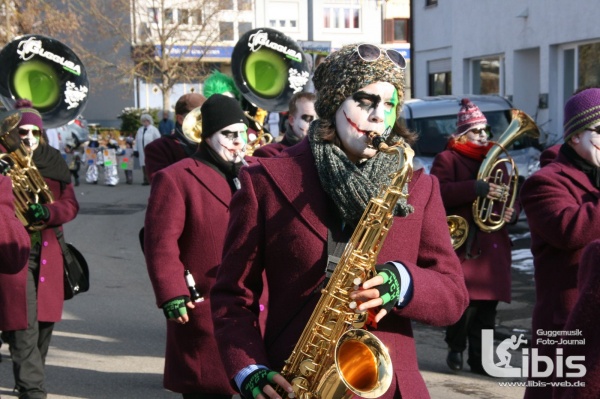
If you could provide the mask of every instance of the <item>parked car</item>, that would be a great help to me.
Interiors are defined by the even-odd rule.
[[[419,133],[419,139],[415,147],[415,164],[421,164],[429,174],[434,156],[445,149],[449,138],[456,129],[457,115],[460,109],[460,102],[462,98],[468,98],[479,107],[486,117],[491,128],[492,136],[491,140],[497,139],[507,128],[511,122],[513,105],[506,99],[496,95],[446,95],[417,99],[412,99],[405,101],[401,115],[402,122],[411,130]],[[539,168],[539,158],[541,147],[537,139],[526,136],[522,136],[507,149],[517,165],[519,175],[526,178]]]
[[[64,148],[67,144],[74,148],[78,147],[82,144],[89,140],[89,132],[87,122],[84,118],[80,116],[72,122],[62,126],[52,129],[47,129],[47,134],[49,138],[55,134],[58,138],[61,152],[64,152]]]

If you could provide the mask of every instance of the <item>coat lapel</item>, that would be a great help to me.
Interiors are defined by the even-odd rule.
[[[328,217],[328,197],[321,187],[318,173],[315,167],[315,161],[306,138],[304,141],[285,152],[283,156],[268,158],[258,158],[258,162],[262,164],[267,174],[271,178],[275,185],[283,194],[285,198],[312,230],[325,241],[327,240],[327,229],[325,223]]]
[[[214,196],[217,200],[221,202],[228,208],[232,195],[230,187],[228,183],[224,184],[215,184],[215,181],[224,180],[224,177],[208,166],[194,159],[194,163],[186,168],[187,171]]]
[[[598,189],[594,187],[589,177],[583,172],[575,167],[567,160],[565,156],[559,153],[557,160],[561,165],[561,172],[572,180],[574,184],[580,187],[584,190],[588,192],[598,192]]]

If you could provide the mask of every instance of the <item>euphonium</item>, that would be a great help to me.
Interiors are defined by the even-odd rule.
[[[30,204],[37,203],[52,203],[54,198],[50,190],[33,162],[20,138],[18,131],[18,124],[21,119],[20,111],[12,111],[1,116],[2,120],[0,128],[0,143],[6,149],[7,153],[0,153],[0,161],[10,167],[6,174],[12,181],[13,194],[15,199],[14,204],[17,217],[28,230],[33,231],[41,230],[45,228],[45,222],[30,223],[26,217],[26,213]]]
[[[263,124],[258,120],[254,117],[250,116],[248,112],[244,112],[246,117],[255,124],[258,130],[257,133],[257,137],[246,145],[245,152],[249,156],[253,155],[254,151],[261,146],[272,142],[273,138],[269,133],[265,133],[263,128]]]
[[[469,228],[468,224],[465,218],[457,215],[448,215],[447,218],[447,222],[451,238],[452,245],[455,250],[459,248],[463,245],[466,240],[468,236]]]
[[[202,120],[201,107],[196,107],[187,114],[182,122],[182,132],[187,139],[197,144],[201,143],[202,125]]]
[[[281,373],[293,386],[295,397],[299,399],[340,399],[356,395],[367,398],[377,398],[387,391],[392,379],[392,365],[387,349],[375,335],[363,329],[368,315],[355,312],[357,304],[348,297],[355,287],[376,275],[375,266],[381,248],[394,219],[393,210],[398,200],[407,196],[402,190],[412,177],[412,166],[413,150],[402,141],[389,148],[379,136],[371,138],[375,147],[384,152],[397,152],[399,157],[399,168],[390,175],[391,183],[381,189],[378,196],[370,200],[328,283],[322,291],[322,295],[291,355],[286,361]]]
[[[513,208],[517,193],[518,185],[518,171],[513,159],[508,153],[507,148],[515,141],[525,134],[535,138],[539,137],[539,129],[531,118],[521,110],[513,109],[511,122],[488,153],[481,165],[477,175],[477,180],[482,180],[502,186],[503,195],[501,199],[493,200],[483,196],[474,201],[472,209],[475,222],[483,232],[494,232],[499,230],[505,225],[504,216],[507,208]],[[507,164],[508,177],[504,176],[504,172],[500,167],[503,162]],[[499,205],[500,209],[496,209]]]

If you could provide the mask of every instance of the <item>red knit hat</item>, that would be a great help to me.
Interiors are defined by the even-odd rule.
[[[477,125],[487,124],[487,120],[485,116],[478,107],[474,104],[467,98],[463,98],[461,101],[461,108],[458,114],[457,119],[457,129],[453,136],[458,137],[464,134]]]
[[[41,131],[43,128],[43,124],[41,114],[35,109],[34,109],[31,101],[27,99],[20,99],[15,102],[15,108],[21,112],[21,121],[19,122],[19,126],[30,125],[36,125]]]

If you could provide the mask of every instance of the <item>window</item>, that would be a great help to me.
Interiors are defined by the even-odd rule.
[[[179,12],[179,20],[180,24],[186,25],[189,24],[189,20],[190,10],[186,9],[180,9]]]
[[[359,5],[355,6],[325,6],[323,9],[323,27],[326,29],[334,29],[353,30],[360,29],[360,12]]]
[[[428,91],[430,96],[444,95],[448,95],[452,94],[451,79],[451,72],[443,72],[441,73],[435,73],[429,74],[429,87]]]
[[[234,0],[220,0],[219,3],[220,9],[223,10],[233,10],[234,8]]]
[[[193,10],[190,10],[190,14],[191,20],[189,24],[199,26],[197,25],[202,25],[202,11],[197,9]]]
[[[241,11],[251,11],[252,9],[252,0],[238,0],[238,10]]]
[[[153,7],[151,8],[149,8],[148,11],[149,18],[151,22],[158,23],[158,9]]]
[[[496,94],[503,95],[503,90],[501,90],[501,57],[496,57],[494,58],[486,58],[473,61],[473,94]]]
[[[238,25],[238,32],[239,36],[241,36],[252,29],[252,23],[250,22],[240,22]]]
[[[384,43],[403,42],[410,42],[409,33],[409,19],[401,19],[388,19],[384,20]]]
[[[438,4],[438,0],[425,0],[425,5],[428,6],[437,6]]]
[[[166,8],[164,11],[164,15],[163,19],[165,24],[174,24],[174,10],[170,8]]]
[[[269,26],[273,28],[277,27],[276,26],[276,20],[272,19],[273,20],[269,20]]]
[[[220,33],[219,37],[221,41],[232,41],[234,37],[233,32],[233,23],[231,22],[219,22],[219,27]]]
[[[279,20],[279,27],[285,27],[286,25],[286,20]]]
[[[600,55],[600,43],[592,43],[579,46],[578,49],[578,87],[596,86],[600,85],[600,65],[597,63]]]

